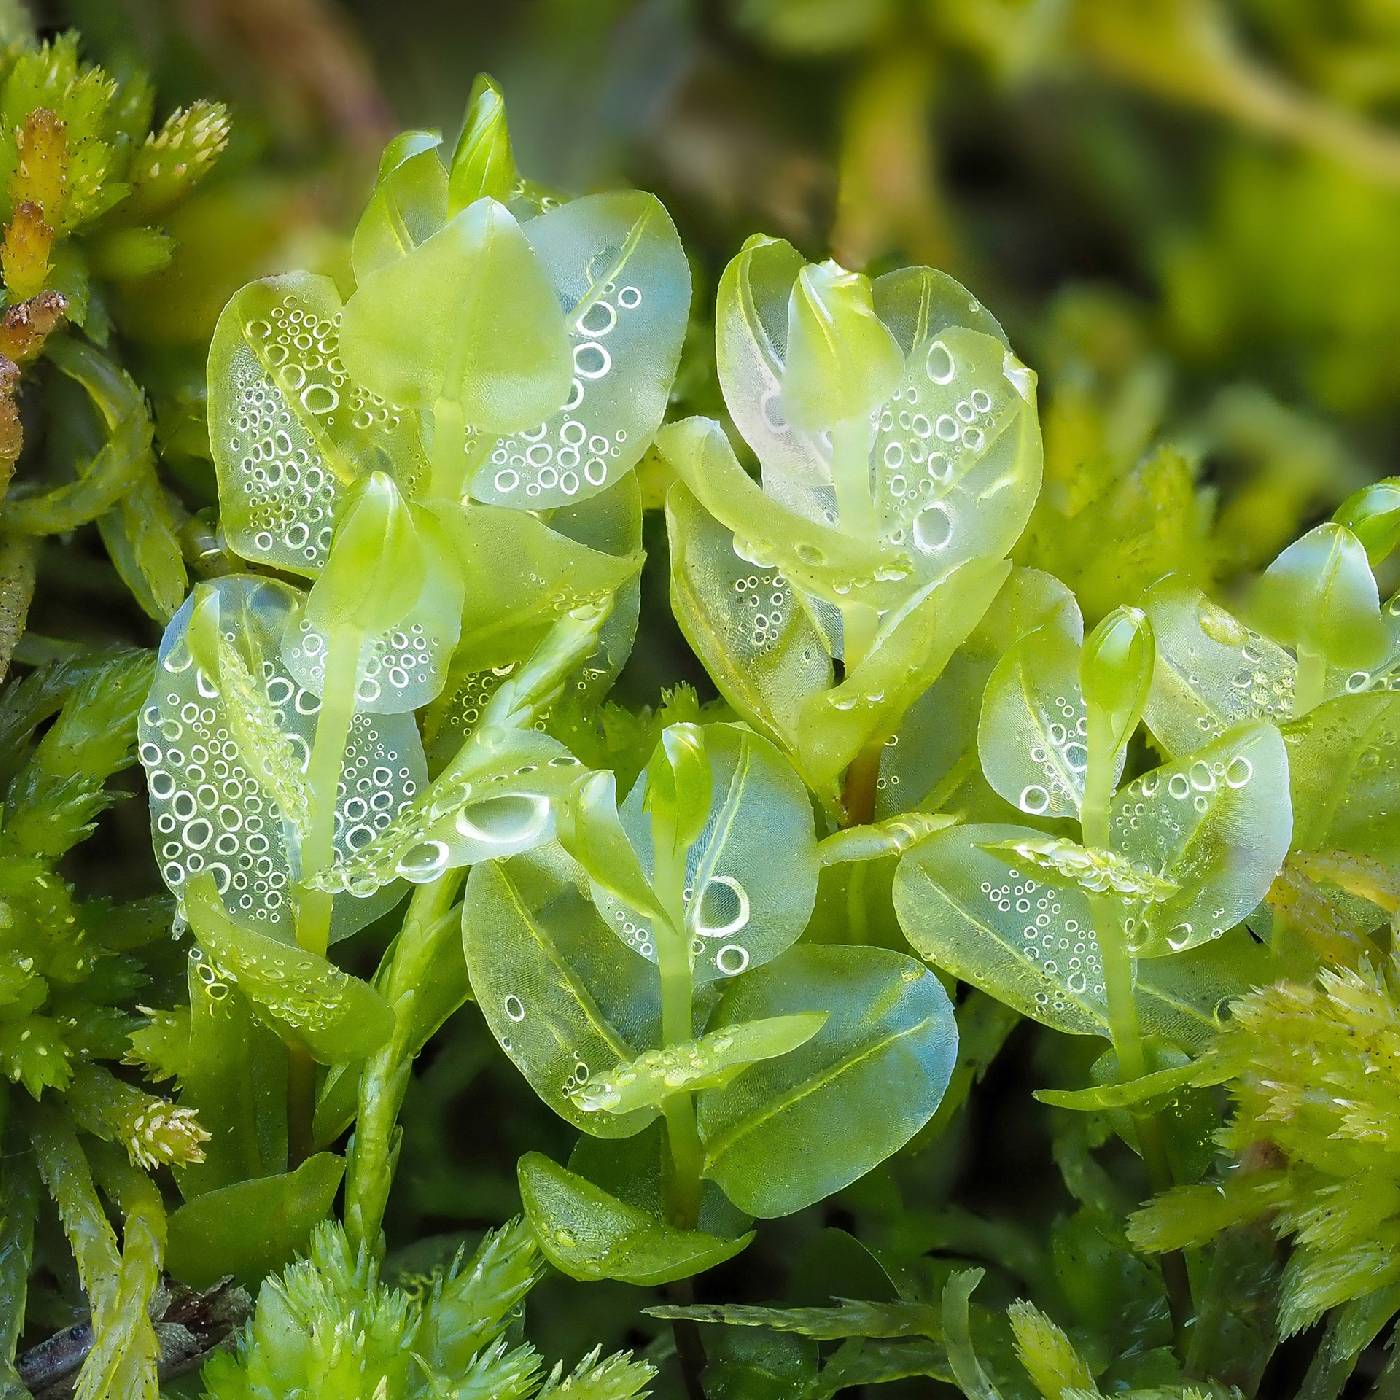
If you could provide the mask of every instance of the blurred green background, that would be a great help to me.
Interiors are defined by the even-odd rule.
[[[156,355],[203,338],[226,294],[251,274],[313,264],[335,271],[382,141],[401,126],[456,128],[473,74],[486,68],[504,84],[520,163],[530,177],[577,191],[631,182],[657,191],[672,209],[695,262],[697,329],[680,390],[686,410],[719,408],[703,351],[715,277],[746,235],[759,229],[862,270],[923,261],[953,272],[1002,318],[1016,347],[1041,375],[1047,442],[1047,497],[1023,554],[1069,578],[1092,615],[1146,580],[1081,578],[1093,518],[1173,514],[1174,544],[1144,543],[1143,574],[1189,557],[1206,582],[1226,587],[1357,485],[1393,469],[1400,443],[1400,277],[1400,6],[1385,0],[475,0],[50,0],[43,19],[82,28],[91,58],[150,67],[168,106],[204,93],[233,103],[237,136],[219,175],[180,218],[178,265],[143,289],[140,321]],[[1167,443],[1182,457],[1143,480],[1143,464]]]
[[[34,7],[46,24],[81,27],[88,56],[117,71],[139,63],[156,75],[162,110],[205,94],[233,104],[236,136],[217,173],[177,215],[175,265],[131,291],[123,327],[155,404],[165,461],[192,508],[214,503],[202,417],[202,346],[228,293],[253,275],[302,266],[344,274],[345,246],[384,140],[402,126],[456,129],[474,73],[488,69],[503,83],[520,167],[532,178],[578,191],[631,183],[656,191],[672,210],[693,260],[697,301],[675,411],[720,413],[707,330],[718,272],[752,231],[783,235],[807,254],[875,272],[905,262],[929,262],[959,277],[1002,319],[1017,351],[1040,373],[1046,448],[1046,489],[1017,558],[1055,571],[1075,588],[1090,621],[1170,568],[1187,569],[1225,595],[1358,485],[1396,470],[1400,452],[1400,7],[1391,0],[382,0],[56,0]],[[523,1090],[473,1016],[460,1016],[425,1057],[404,1114],[407,1136],[389,1226],[394,1241],[497,1222],[517,1210],[512,1163],[528,1147],[567,1156],[569,1133]],[[714,1296],[762,1299],[789,1273],[789,1301],[861,1291],[853,1254],[828,1227],[858,1221],[862,1239],[959,1240],[989,1224],[933,1205],[960,1176],[971,1200],[1020,1197],[1009,1179],[1044,1144],[994,1148],[1031,1127],[990,1111],[838,1199],[816,1220],[777,1221],[738,1275],[713,1279]],[[664,538],[650,516],[643,631],[621,689],[628,700],[653,703],[660,686],[700,675],[668,617]],[[582,1346],[634,1314],[603,1286],[557,1293],[562,1309],[541,1311]],[[40,589],[46,618],[83,599],[76,552],[64,552]],[[81,635],[81,616],[52,624],[56,636]],[[133,640],[153,641],[146,620],[132,617]]]

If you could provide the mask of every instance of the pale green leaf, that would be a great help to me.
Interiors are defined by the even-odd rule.
[[[828,1019],[809,1041],[779,1059],[765,1060],[725,1087],[701,1092],[697,1102],[706,1176],[718,1183],[728,1198],[747,1213],[764,1218],[793,1213],[849,1185],[902,1147],[933,1116],[953,1069],[958,1038],[951,1005],[939,980],[905,955],[877,947],[812,947],[796,949],[781,960],[732,984],[711,1021],[712,1031],[765,1017],[825,1011]]]
[[[213,876],[230,913],[290,936],[293,920],[292,888],[300,860],[303,779],[284,768],[290,753],[304,774],[316,729],[319,701],[295,683],[282,661],[282,638],[299,613],[300,594],[280,581],[246,575],[229,575],[200,586],[172,620],[161,643],[155,677],[138,725],[138,753],[146,771],[154,847],[164,881],[178,896],[186,880],[205,871]],[[334,849],[340,859],[368,843],[425,784],[425,763],[412,715],[361,715],[351,721],[335,816]],[[332,937],[342,938],[379,916],[400,897],[400,888],[386,888],[364,899],[337,898],[332,913]],[[268,707],[234,714],[238,691],[250,675],[257,680]],[[218,647],[234,648],[243,665],[230,671],[234,691],[219,689]],[[216,633],[200,657],[200,635],[191,631],[197,607]],[[284,739],[277,743],[265,729],[273,721]],[[258,779],[275,771],[280,776],[272,788]],[[258,743],[257,754],[244,755],[244,740]],[[279,807],[279,793],[293,811]]]
[[[471,494],[478,500],[530,510],[561,505],[598,494],[630,471],[646,450],[663,417],[686,328],[690,297],[689,267],[677,233],[665,209],[654,196],[637,191],[589,196],[551,209],[524,224],[522,230],[565,312],[567,330],[565,394],[510,435],[476,445],[482,464],[470,481]]]
[[[713,724],[703,730],[711,777],[709,810],[701,835],[686,856],[685,932],[691,939],[695,980],[702,982],[735,975],[776,957],[801,934],[811,914],[816,894],[818,863],[811,805],[805,787],[784,758],[768,741],[737,725]],[[594,881],[594,895],[608,922],[628,945],[653,962],[657,956],[652,923]],[[651,823],[646,808],[649,781],[644,774],[627,796],[619,816],[649,882],[653,859]],[[781,863],[773,859],[774,850],[784,853]]]
[[[469,878],[463,912],[463,937],[472,992],[493,1035],[536,1092],[551,1108],[576,1126],[601,1136],[626,1136],[639,1131],[655,1114],[647,1109],[620,1116],[589,1113],[579,1108],[571,1094],[593,1077],[632,1061],[659,1037],[659,1003],[655,974],[621,945],[577,886],[578,868],[556,847],[545,847],[526,856],[476,866]]]
[[[1178,951],[1217,937],[1251,913],[1267,893],[1288,851],[1292,830],[1288,760],[1282,737],[1273,725],[1258,722],[1231,730],[1204,748],[1135,779],[1114,798],[1111,819],[1113,846],[1127,858],[1177,886],[1177,892],[1144,908],[1132,946],[1143,957]]]
[[[1157,659],[1144,717],[1154,737],[1168,754],[1191,753],[1238,723],[1256,719],[1286,720],[1292,713],[1297,665],[1289,653],[1244,625],[1177,574],[1155,583],[1141,603],[1152,625],[1157,645]]]
[[[393,1028],[393,1013],[373,987],[349,975],[316,953],[280,941],[229,916],[216,893],[212,876],[204,872],[189,881],[184,892],[185,908],[194,932],[219,981],[236,984],[255,1009],[285,1036],[301,1042],[318,1061],[328,1064],[367,1056],[387,1039]]]
[[[699,1231],[677,1229],[620,1200],[537,1152],[521,1157],[518,1167],[521,1194],[527,1217],[545,1256],[562,1272],[581,1280],[615,1279],[639,1285],[657,1285],[688,1277],[713,1267],[741,1252],[754,1237],[751,1232],[728,1241]]]
[[[339,360],[341,300],[330,278],[298,273],[247,284],[228,303],[217,322],[210,350],[208,404],[211,447],[219,482],[220,523],[230,547],[244,558],[313,577],[325,562],[343,490],[371,469],[388,469],[407,481],[421,468],[422,456],[412,418],[348,378]]]
[[[413,251],[366,274],[344,308],[340,353],[352,379],[392,402],[436,412],[441,404],[455,405],[471,428],[496,433],[525,428],[554,413],[570,394],[570,347],[563,314],[550,274],[512,215],[496,201],[485,197],[459,212]],[[437,431],[451,431],[441,412],[437,411]]]

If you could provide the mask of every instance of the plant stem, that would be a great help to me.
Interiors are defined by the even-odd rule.
[[[415,1001],[420,987],[433,976],[435,964],[446,943],[459,939],[459,922],[452,907],[466,872],[454,869],[433,882],[415,888],[380,987],[394,1014],[394,1029],[389,1040],[367,1060],[360,1075],[353,1147],[347,1162],[344,1220],[352,1246],[366,1246],[382,1256],[382,1224],[394,1170],[394,1131],[407,1088],[416,1047],[413,1043]]]
[[[654,887],[667,919],[655,929],[662,1012],[661,1038],[664,1047],[693,1039],[693,969],[685,919],[685,852],[678,848],[672,823],[653,817]],[[675,1227],[690,1230],[697,1228],[701,1197],[703,1157],[692,1093],[683,1092],[670,1095],[662,1102],[671,1164],[666,1187],[668,1216]],[[673,1334],[684,1387],[690,1400],[705,1400],[701,1377],[707,1360],[697,1323],[680,1318],[673,1323]],[[671,1296],[685,1305],[694,1301],[693,1287],[688,1279],[671,1286]]]
[[[324,957],[329,941],[333,896],[328,892],[312,889],[307,882],[332,861],[336,800],[350,727],[354,715],[359,656],[355,635],[333,630],[328,637],[323,691],[307,773],[311,812],[300,850],[300,882],[297,892],[296,937],[300,947]],[[288,1040],[288,1114],[290,1166],[296,1167],[314,1151],[313,1124],[316,1095],[316,1066],[304,1043]]]
[[[460,403],[446,398],[436,400],[433,410],[433,430],[430,458],[429,496],[434,499],[459,500],[464,491],[467,466],[465,417]]]
[[[1122,1083],[1142,1077],[1147,1068],[1135,996],[1136,960],[1127,940],[1122,903],[1116,896],[1100,894],[1089,898],[1094,933],[1102,965],[1109,1032]],[[1084,797],[1081,806],[1081,835],[1086,846],[1106,851],[1113,849],[1110,813],[1116,754],[1102,739],[1091,719]],[[1153,1193],[1167,1191],[1174,1183],[1160,1121],[1153,1112],[1137,1110],[1132,1113],[1141,1153]],[[1182,1254],[1175,1252],[1162,1258],[1161,1264],[1178,1341],[1191,1314],[1189,1282]]]
[[[1327,662],[1323,654],[1299,645],[1297,652],[1298,665],[1295,686],[1293,713],[1294,718],[1301,717],[1316,707],[1323,700],[1325,693]]]
[[[324,956],[328,943],[333,896],[309,887],[307,882],[331,863],[334,851],[334,823],[337,795],[351,723],[355,713],[355,693],[358,680],[359,650],[355,633],[336,629],[328,636],[323,691],[307,773],[311,807],[310,821],[301,846],[301,881],[298,897],[297,938],[299,946]]]
[[[842,799],[844,814],[842,825],[847,827],[866,824],[873,820],[877,790],[879,766],[884,745],[879,741],[870,743],[860,752],[847,769],[843,786]]]

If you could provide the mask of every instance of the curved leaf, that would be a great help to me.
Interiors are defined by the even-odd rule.
[[[392,470],[401,480],[411,480],[423,463],[413,419],[347,377],[339,352],[342,304],[331,279],[299,272],[250,283],[232,297],[220,315],[210,347],[208,401],[210,443],[219,483],[220,523],[230,547],[245,559],[304,575],[316,575],[326,559],[343,490],[372,468]]]
[[[1079,680],[1080,638],[1053,622],[1027,634],[1008,650],[989,675],[983,697],[977,735],[978,750],[985,778],[998,794],[1031,816],[1076,817],[1083,801],[1087,756],[1088,716]]]
[[[818,864],[812,809],[805,787],[781,754],[766,740],[737,725],[714,724],[703,729],[711,779],[708,818],[687,856],[685,926],[692,939],[694,974],[698,983],[735,975],[773,959],[799,937],[810,917],[816,895]],[[652,962],[657,958],[651,920],[593,877],[594,896],[610,925],[626,943]],[[649,780],[645,774],[632,788],[620,811],[621,823],[649,882],[653,864],[651,824],[645,808]]]
[[[161,643],[155,677],[138,725],[138,754],[146,770],[154,845],[164,881],[178,897],[187,878],[210,872],[231,914],[288,935],[293,925],[292,888],[299,871],[306,765],[315,733],[319,701],[296,684],[282,662],[282,638],[300,608],[300,595],[280,581],[232,574],[200,586],[172,620]],[[389,825],[397,812],[425,785],[425,762],[412,715],[357,715],[351,723],[335,818],[335,852],[342,860]],[[365,899],[337,898],[333,909],[332,936],[342,938],[379,916],[399,898],[400,890],[386,888]],[[219,674],[219,656],[230,664],[226,679]]]
[[[593,1114],[578,1107],[571,1094],[597,1074],[633,1060],[659,1036],[659,998],[655,974],[621,946],[577,887],[578,871],[558,847],[546,847],[529,855],[476,866],[469,878],[462,915],[464,946],[472,992],[494,1037],[537,1093],[557,1113],[576,1126],[598,1136],[626,1136],[639,1131],[656,1115],[652,1108],[618,1116]]]
[[[827,1019],[824,1013],[814,1012],[772,1017],[736,1024],[692,1040],[649,1051],[628,1064],[590,1079],[588,1083],[572,1092],[578,1106],[593,1112],[625,1113],[639,1107],[660,1107],[671,1094],[721,1087],[759,1061],[780,1057],[808,1041]]]
[[[1119,791],[1112,805],[1111,828],[1115,850],[1178,887],[1175,893],[1144,908],[1133,942],[1141,957],[1177,952],[1216,937],[1246,917],[1263,899],[1287,855],[1292,831],[1288,760],[1282,736],[1274,726],[1261,722],[1236,728],[1195,753],[1143,775]]]
[[[563,1273],[583,1281],[612,1279],[643,1286],[654,1286],[699,1274],[740,1253],[754,1238],[752,1231],[729,1241],[698,1231],[677,1229],[622,1201],[536,1152],[521,1157],[517,1171],[526,1217],[546,1258]]]
[[[493,443],[479,445],[484,464],[470,482],[476,500],[532,510],[598,494],[631,470],[645,451],[663,417],[686,326],[690,299],[690,270],[676,230],[656,197],[634,191],[578,198],[528,221],[522,230],[566,311],[572,379],[550,411]]]
[[[801,947],[774,964],[732,984],[712,1019],[713,1032],[763,1017],[825,1011],[828,1019],[810,1040],[781,1058],[763,1061],[726,1087],[701,1092],[696,1102],[704,1150],[704,1170],[745,1213],[766,1218],[798,1211],[851,1183],[903,1146],[933,1116],[949,1080],[956,1055],[957,1033],[951,1004],[939,980],[905,955],[878,947]]]
[[[256,1011],[286,1037],[302,1042],[319,1062],[328,1064],[364,1058],[387,1040],[393,1029],[393,1011],[373,987],[346,973],[318,954],[281,941],[229,917],[215,889],[212,875],[205,873],[192,878],[185,889],[185,906],[195,936],[208,959],[216,982],[235,983]]]
[[[1154,737],[1169,754],[1190,753],[1239,723],[1262,718],[1281,722],[1291,717],[1297,666],[1287,652],[1248,628],[1177,574],[1155,583],[1142,600],[1156,639],[1157,656],[1144,717]]]

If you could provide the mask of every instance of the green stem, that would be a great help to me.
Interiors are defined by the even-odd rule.
[[[336,630],[328,636],[323,691],[306,775],[310,797],[310,816],[300,849],[300,881],[297,892],[296,936],[299,946],[324,957],[328,947],[333,901],[331,893],[311,888],[307,882],[331,863],[334,847],[334,822],[338,790],[350,728],[355,712],[355,693],[358,680],[359,649],[355,634]],[[296,1167],[314,1151],[313,1123],[316,1097],[316,1066],[304,1044],[288,1040],[289,1165]]]
[[[842,825],[848,827],[868,824],[873,820],[877,790],[879,767],[884,744],[877,741],[866,746],[849,765],[844,780],[842,798],[844,813]]]
[[[685,918],[685,850],[678,848],[672,823],[658,820],[653,815],[654,888],[666,917],[655,929],[662,1012],[661,1038],[664,1047],[693,1039],[693,969]],[[671,1164],[667,1184],[667,1213],[672,1224],[681,1230],[697,1228],[701,1198],[703,1156],[692,1093],[683,1092],[670,1095],[662,1102]],[[690,1400],[702,1400],[705,1394],[701,1378],[707,1362],[697,1323],[678,1319],[672,1326],[684,1388]],[[688,1304],[695,1300],[690,1280],[683,1280],[671,1288],[676,1301]]]
[[[1303,716],[1320,704],[1325,696],[1327,661],[1324,654],[1299,645],[1297,652],[1298,665],[1295,686],[1293,713],[1294,719]]]
[[[300,946],[323,956],[328,946],[333,895],[309,887],[308,882],[331,864],[334,851],[334,824],[337,796],[351,724],[355,713],[355,694],[358,681],[359,655],[358,638],[353,631],[333,630],[328,637],[323,690],[307,772],[311,814],[300,852],[301,865],[296,934]]]
[[[1095,895],[1088,899],[1102,966],[1109,1031],[1122,1083],[1140,1078],[1147,1070],[1135,993],[1136,961],[1126,935],[1122,902],[1114,895]],[[1112,849],[1111,804],[1116,755],[1110,742],[1091,718],[1084,798],[1081,807],[1081,833],[1085,845],[1107,851]],[[1159,1194],[1175,1184],[1159,1118],[1151,1111],[1133,1112],[1139,1146],[1152,1190]],[[1162,1269],[1179,1342],[1191,1314],[1189,1284],[1183,1256],[1178,1252],[1163,1257]]]
[[[382,1255],[382,1224],[394,1170],[396,1125],[409,1082],[414,1055],[414,1010],[418,990],[431,978],[444,946],[459,938],[459,921],[452,908],[465,872],[458,869],[415,889],[380,988],[394,1013],[394,1029],[388,1042],[367,1060],[360,1076],[353,1146],[347,1165],[344,1218],[352,1246],[365,1246]]]
[[[430,454],[430,472],[429,495],[432,499],[459,500],[464,492],[467,465],[465,416],[460,402],[440,397],[433,407],[433,433]]]

